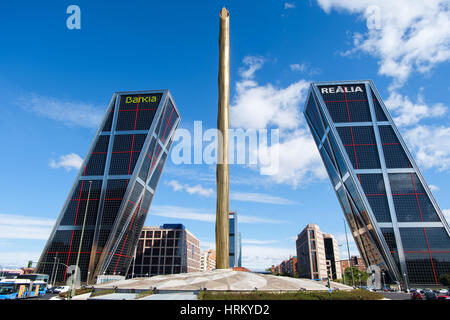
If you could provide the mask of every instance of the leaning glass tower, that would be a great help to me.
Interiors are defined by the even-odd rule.
[[[438,285],[440,275],[450,272],[450,231],[449,226],[426,183],[373,83],[369,81],[346,81],[342,82],[320,82],[311,84],[304,111],[309,126],[359,251],[367,266],[378,265],[387,276],[386,281],[397,281],[405,285]]]
[[[135,247],[152,201],[162,171],[170,150],[173,136],[180,120],[180,115],[168,89],[158,91],[120,92],[114,94],[98,131],[83,163],[73,186],[52,231],[37,265],[37,272],[51,275],[58,282],[66,282],[77,260],[82,282],[93,281],[98,274],[109,274],[126,275],[133,256]]]

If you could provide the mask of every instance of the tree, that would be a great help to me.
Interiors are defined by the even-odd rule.
[[[447,274],[441,274],[439,277],[439,281],[442,285],[446,286],[450,286],[450,273],[445,273]]]
[[[362,271],[355,267],[349,267],[345,269],[345,276],[347,285],[352,284],[352,274],[353,272],[354,285],[358,285],[360,284],[365,285],[369,276],[367,273]]]

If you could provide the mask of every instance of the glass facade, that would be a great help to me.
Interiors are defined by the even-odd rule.
[[[56,282],[66,282],[69,276],[68,267],[76,264],[77,256],[80,255],[79,264],[82,282],[93,281],[98,274],[115,274],[126,275],[129,267],[161,173],[170,150],[171,141],[181,118],[168,90],[129,93],[123,92],[114,94],[100,127],[83,163],[74,185],[71,190],[37,265],[37,272],[51,275],[55,269]],[[84,222],[84,236],[81,238]]]
[[[405,285],[438,285],[440,274],[450,273],[450,233],[448,224],[431,193],[376,89],[371,81],[312,83],[304,113],[313,136],[353,236],[366,266],[377,265],[388,275],[387,281],[397,281]]]
[[[241,267],[242,265],[241,239],[241,235],[238,231],[237,224],[238,221],[237,216],[237,212],[230,212],[229,215],[229,268],[236,267]]]

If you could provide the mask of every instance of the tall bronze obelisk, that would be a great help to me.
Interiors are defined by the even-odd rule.
[[[229,268],[229,173],[228,150],[229,128],[229,90],[230,84],[229,61],[229,13],[224,7],[220,12],[219,50],[218,100],[218,115],[217,119],[218,137],[217,167],[216,171],[217,187],[216,224],[216,269],[225,269]]]

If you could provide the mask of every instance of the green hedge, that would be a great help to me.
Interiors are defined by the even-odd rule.
[[[105,290],[101,290],[97,291],[91,293],[90,297],[94,297],[103,295],[115,293],[115,290],[113,289],[109,289]]]
[[[76,289],[75,292],[75,296],[91,292],[94,290],[90,289]],[[65,298],[67,298],[67,295],[71,293],[71,290],[61,293],[59,293],[59,296]]]
[[[329,300],[330,296],[328,291],[305,291],[278,293],[258,291],[252,292],[213,292],[203,291],[198,295],[199,300]],[[331,300],[377,300],[385,298],[381,294],[360,289],[349,291],[333,291],[331,295]]]

